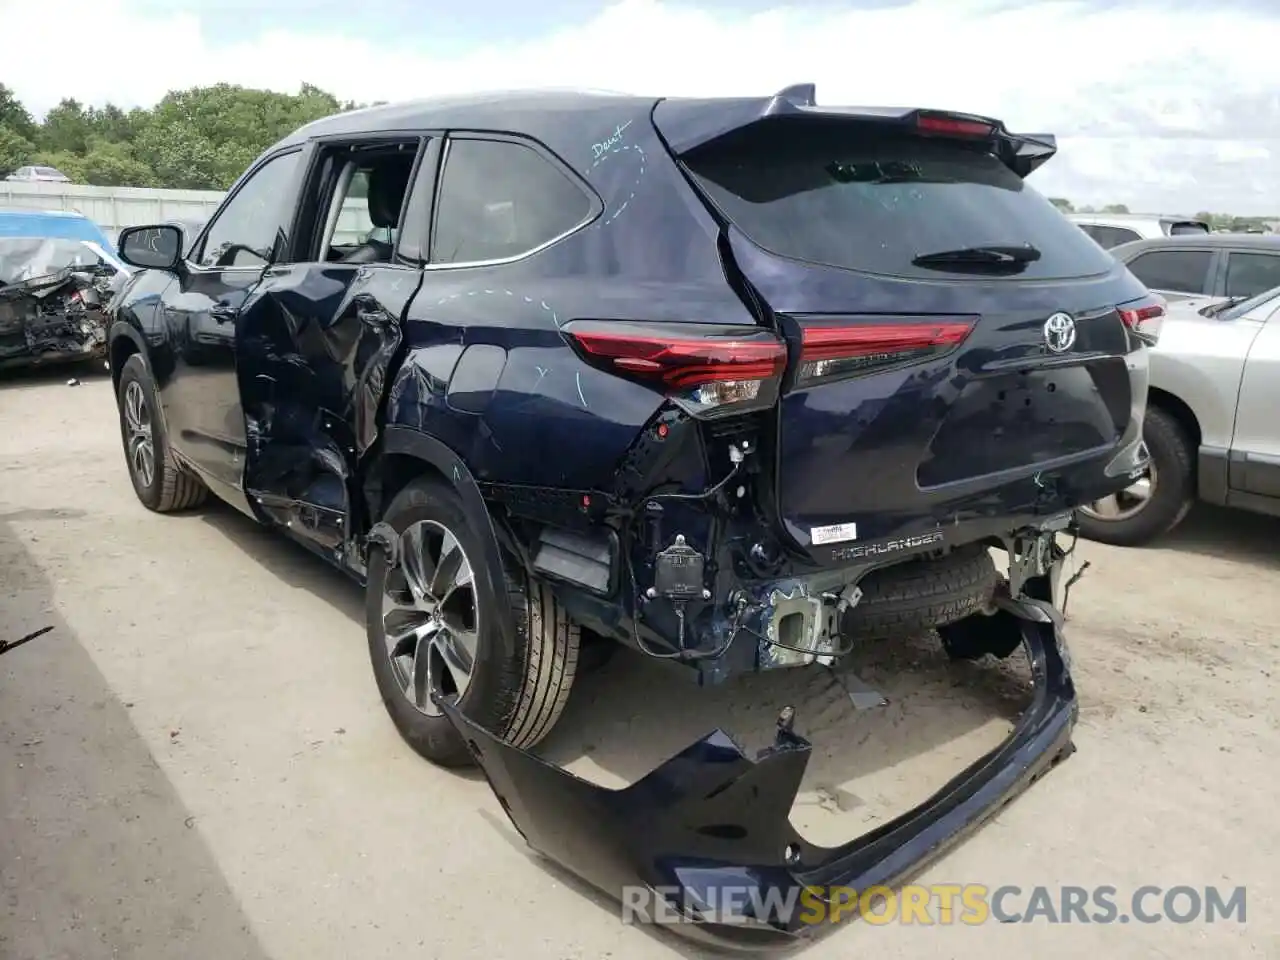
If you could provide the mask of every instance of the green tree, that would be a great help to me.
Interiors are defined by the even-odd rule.
[[[7,86],[0,84],[0,128],[6,129],[32,143],[36,138],[38,130],[30,114]]]
[[[74,99],[64,99],[56,106],[49,110],[40,127],[37,144],[44,152],[68,153],[81,156],[86,152],[89,139],[94,131],[90,116],[81,103]]]
[[[31,140],[21,135],[11,127],[0,123],[0,177],[7,175],[19,167],[26,164],[35,151],[35,147]]]
[[[1074,207],[1071,201],[1065,198],[1053,197],[1049,197],[1050,202],[1061,211],[1065,213],[1074,212]]]
[[[1109,204],[1103,207],[1101,212],[1115,214],[1127,214],[1130,212],[1128,207],[1124,204]]]
[[[149,157],[159,180],[168,186],[225,190],[264,149],[301,125],[341,111],[342,105],[330,94],[310,84],[303,84],[298,94],[290,95],[226,84],[170,92],[156,105],[138,136],[137,155]]]
[[[126,142],[115,142],[99,137],[90,140],[88,149],[83,161],[84,180],[89,183],[104,186],[122,186],[139,187],[151,185],[156,179],[155,173],[147,163],[135,155],[132,146]]]

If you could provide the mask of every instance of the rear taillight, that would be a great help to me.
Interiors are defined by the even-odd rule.
[[[655,325],[620,322],[574,321],[563,330],[586,363],[609,372],[658,386],[693,414],[701,416],[719,416],[774,404],[787,356],[785,345],[773,334],[759,329],[698,324]]]
[[[1157,295],[1152,294],[1145,298],[1120,305],[1117,310],[1123,324],[1136,339],[1149,346],[1155,346],[1158,342],[1163,320],[1167,312],[1166,301]]]
[[[962,137],[991,137],[996,129],[994,124],[984,119],[940,113],[919,113],[916,117],[916,126],[921,132]]]
[[[801,361],[797,379],[798,386],[874,371],[947,354],[963,343],[973,329],[974,320],[962,318],[932,319],[909,318],[889,321],[878,318],[871,322],[851,324],[846,321],[827,323],[806,323],[801,332]]]

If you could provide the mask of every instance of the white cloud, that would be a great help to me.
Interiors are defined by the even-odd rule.
[[[654,94],[764,94],[802,80],[817,82],[819,102],[872,103],[950,108],[999,116],[1016,129],[1059,133],[1062,154],[1035,176],[1044,190],[1088,201],[1122,201],[1134,206],[1259,212],[1280,210],[1280,139],[1280,85],[1280,14],[1235,7],[1185,9],[1155,2],[1119,8],[1069,0],[1030,0],[1022,7],[993,0],[919,0],[904,6],[871,10],[791,7],[734,19],[695,5],[643,0],[620,0],[585,22],[516,43],[480,47],[447,58],[420,53],[421,37],[406,36],[399,47],[348,37],[341,24],[311,20],[288,32],[264,32],[230,45],[212,45],[192,14],[141,13],[127,0],[58,0],[56,17],[27,0],[0,0],[4,29],[0,46],[6,81],[30,107],[40,112],[68,95],[86,101],[149,105],[171,88],[224,81],[294,91],[304,79],[352,100],[372,100],[522,86],[587,86]]]

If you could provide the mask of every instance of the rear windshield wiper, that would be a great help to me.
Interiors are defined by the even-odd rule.
[[[984,245],[939,251],[917,255],[912,262],[915,266],[930,267],[940,267],[955,266],[977,268],[998,268],[1019,269],[1042,258],[1041,252],[1029,244],[1014,245]]]

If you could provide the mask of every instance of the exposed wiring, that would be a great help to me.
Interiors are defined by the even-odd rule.
[[[730,454],[732,466],[729,472],[719,481],[701,492],[692,494],[655,492],[661,484],[653,486],[639,499],[640,507],[629,514],[621,530],[621,549],[633,595],[633,610],[631,620],[633,641],[640,651],[653,658],[678,660],[714,659],[727,651],[736,635],[736,631],[731,632],[728,640],[718,648],[709,652],[683,649],[667,652],[652,649],[640,636],[638,623],[641,609],[641,594],[636,577],[632,557],[635,523],[648,502],[658,500],[671,500],[685,502],[701,502],[712,498],[722,491],[739,473],[745,455],[736,447],[731,447]]]
[[[1085,572],[1091,565],[1091,561],[1085,561],[1080,567],[1076,569],[1063,585],[1063,592],[1061,608],[1061,612],[1064,619],[1066,618],[1067,606],[1071,589],[1083,576]],[[1072,557],[1078,545],[1079,533],[1078,528],[1073,531],[1071,546],[1063,553],[1062,561]]]

